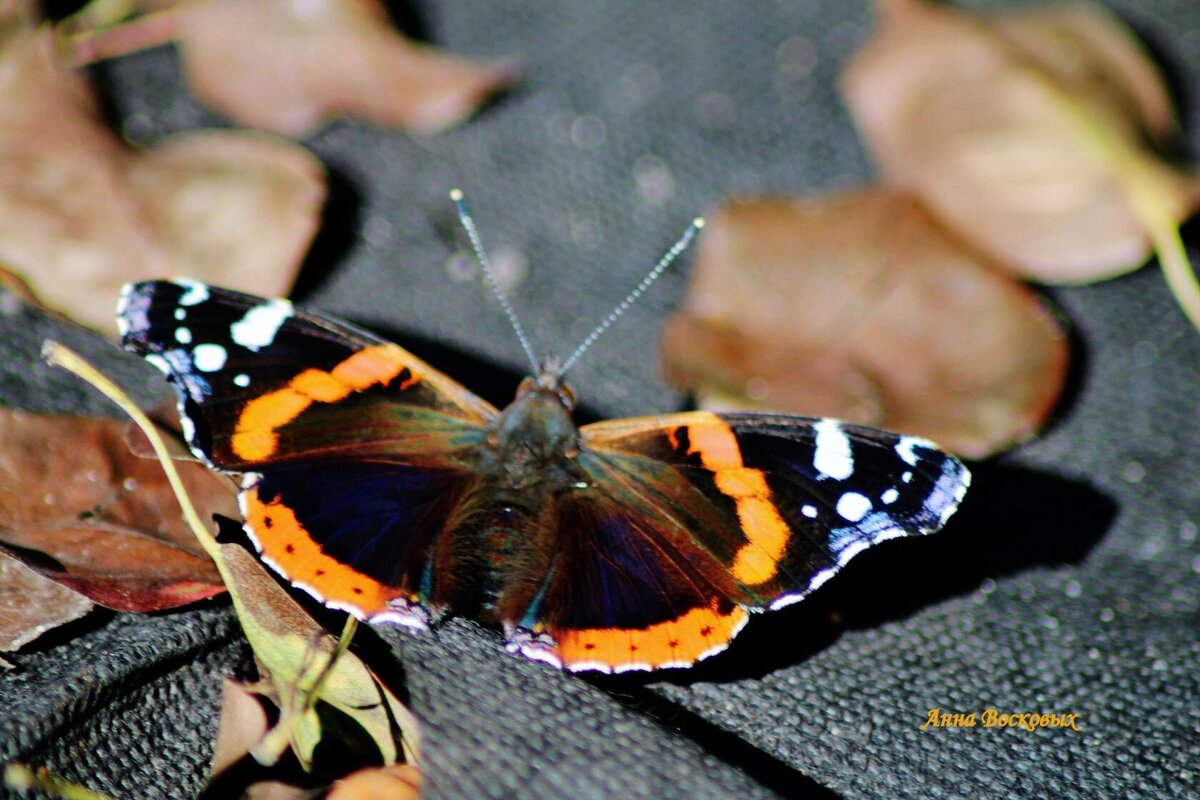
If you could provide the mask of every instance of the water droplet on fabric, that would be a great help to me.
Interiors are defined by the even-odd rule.
[[[642,200],[649,204],[658,206],[664,204],[672,195],[674,191],[674,179],[668,166],[662,159],[652,155],[645,155],[638,158],[634,164],[634,179],[637,187],[637,191]]]
[[[576,118],[572,123],[570,130],[570,137],[573,144],[578,148],[584,150],[596,150],[603,146],[607,136],[606,127],[603,121],[596,116],[584,115]]]

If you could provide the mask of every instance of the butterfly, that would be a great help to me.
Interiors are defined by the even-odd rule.
[[[609,672],[685,667],[725,649],[754,613],[794,604],[818,588],[860,552],[884,540],[936,531],[955,511],[969,486],[970,474],[960,462],[924,439],[824,419],[781,414],[688,411],[576,425],[571,416],[576,402],[559,362],[548,361],[521,384],[512,403],[499,410],[403,348],[354,325],[294,306],[184,279],[133,283],[123,290],[118,311],[122,346],[161,368],[178,394],[181,421],[190,449],[213,468],[239,477],[244,529],[267,565],[323,603],[365,621],[428,628],[449,614],[468,616],[502,628],[510,650],[564,669]]]

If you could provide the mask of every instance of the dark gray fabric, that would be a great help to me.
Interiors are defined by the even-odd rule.
[[[562,675],[504,653],[495,634],[458,621],[431,637],[391,631],[416,712],[425,719],[431,796],[926,797],[1196,797],[1200,792],[1200,551],[1196,470],[1200,338],[1174,306],[1156,270],[1099,285],[1052,292],[1076,331],[1074,386],[1056,422],[1041,438],[979,469],[966,505],[942,536],[870,551],[810,601],[753,621],[728,653],[692,672],[658,678],[587,679]],[[539,349],[572,349],[695,216],[731,193],[806,193],[869,182],[872,169],[835,91],[837,70],[870,30],[867,3],[827,0],[745,3],[423,2],[400,10],[410,31],[461,53],[483,58],[519,57],[528,64],[528,82],[456,132],[420,139],[342,121],[306,142],[334,172],[334,195],[325,230],[301,279],[299,298],[379,329],[435,361],[494,402],[505,403],[524,367],[520,349],[490,295],[449,265],[453,228],[446,193],[453,185],[465,189],[494,258],[528,268],[511,293]],[[229,613],[219,608],[147,617],[103,615],[14,657],[18,671],[0,676],[0,756],[42,763],[126,798],[188,797],[200,786],[211,745],[221,676],[246,664]],[[573,382],[589,414],[614,416],[677,409],[683,400],[661,384],[654,354],[659,323],[684,290],[686,265],[666,277],[573,371]],[[150,143],[172,132],[223,123],[187,98],[173,51],[163,48],[100,69],[116,119],[133,139]],[[0,402],[42,410],[106,410],[86,390],[36,364],[40,337],[61,326],[6,307],[0,317]],[[1177,80],[1193,145],[1199,93],[1200,8],[1191,0],[1129,0],[1116,5],[1156,47]],[[963,712],[1076,712],[1081,730],[918,729],[932,708]],[[160,390],[154,374],[94,343],[87,348],[150,402]],[[780,46],[793,37],[785,52],[813,55],[798,68],[781,67]]]

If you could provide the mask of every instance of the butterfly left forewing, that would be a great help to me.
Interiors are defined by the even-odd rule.
[[[456,581],[459,532],[477,506],[479,481],[474,457],[497,410],[452,380],[394,344],[347,323],[293,307],[288,301],[265,299],[186,280],[133,283],[123,293],[118,315],[123,346],[161,368],[177,391],[184,432],[194,452],[218,470],[241,475],[241,503],[246,529],[265,561],[300,588],[363,619],[421,626],[453,603],[463,582]]]
[[[571,502],[588,504],[590,524],[562,525],[560,538],[589,537],[582,556],[589,564],[556,564],[545,589],[556,596],[525,613],[523,649],[536,649],[539,641],[548,659],[614,670],[685,665],[722,649],[745,622],[745,612],[777,608],[802,598],[826,581],[858,553],[886,539],[934,532],[954,513],[969,484],[969,471],[958,461],[923,439],[828,420],[772,414],[694,412],[598,423],[582,427],[579,461],[592,483]],[[635,614],[622,618],[615,609],[637,596],[650,609],[639,626]],[[588,661],[578,649],[590,642],[592,652],[602,651],[604,668]],[[554,574],[580,576],[585,569],[597,570],[598,578],[573,582]],[[633,561],[619,552],[642,552],[647,557]],[[647,659],[645,642],[653,642],[655,656]],[[638,641],[640,653],[619,650]],[[631,588],[648,582],[667,589]],[[682,649],[668,645],[688,640],[693,644]],[[554,610],[577,608],[570,618]],[[563,553],[572,553],[575,543],[562,544]]]

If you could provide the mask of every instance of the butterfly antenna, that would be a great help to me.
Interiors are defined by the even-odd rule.
[[[476,257],[483,271],[485,277],[512,326],[519,341],[531,365],[534,374],[540,373],[541,368],[530,342],[511,304],[496,278],[480,239],[475,223],[466,206],[463,192],[457,188],[450,191],[450,198],[455,204],[460,221],[467,233]]]
[[[558,374],[563,375],[594,343],[619,318],[625,313],[628,309],[670,266],[675,260],[689,245],[705,224],[705,219],[697,217],[690,224],[678,241],[668,249],[656,264],[639,283],[608,315],[605,319],[592,330],[569,357],[563,362]]]

